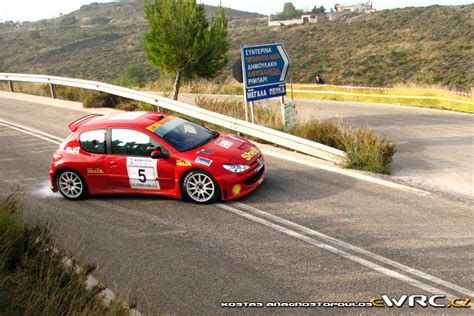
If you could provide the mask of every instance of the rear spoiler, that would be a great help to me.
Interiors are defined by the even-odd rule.
[[[86,122],[95,117],[102,116],[101,114],[92,114],[85,116],[69,124],[68,127],[69,128],[71,132],[75,132],[80,125]]]

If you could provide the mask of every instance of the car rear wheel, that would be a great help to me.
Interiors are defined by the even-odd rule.
[[[63,170],[57,177],[57,187],[60,193],[66,198],[72,200],[79,200],[85,198],[87,195],[87,187],[85,182],[83,178],[80,174],[75,171],[69,170]]]
[[[183,191],[185,198],[189,199],[196,203],[200,203],[202,204],[215,202],[219,198],[220,194],[220,189],[217,183],[211,175],[206,172],[198,170],[194,170],[187,174],[183,182]]]

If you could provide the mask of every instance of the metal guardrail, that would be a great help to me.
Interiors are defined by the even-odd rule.
[[[269,128],[224,115],[181,102],[169,99],[148,93],[105,83],[80,79],[66,78],[54,76],[7,73],[0,73],[0,81],[7,81],[11,92],[15,92],[12,82],[17,81],[50,84],[52,98],[56,98],[55,85],[67,86],[98,91],[120,96],[126,98],[144,102],[204,121],[241,133],[248,135],[300,152],[326,160],[338,163],[343,163],[347,158],[347,154],[340,150],[312,141]]]

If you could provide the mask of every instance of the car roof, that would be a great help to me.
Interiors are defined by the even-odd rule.
[[[136,111],[132,112],[124,112],[106,115],[90,115],[77,120],[68,125],[71,131],[82,130],[86,130],[98,128],[131,127],[145,128],[162,119],[168,116],[168,114],[160,112],[151,112]]]

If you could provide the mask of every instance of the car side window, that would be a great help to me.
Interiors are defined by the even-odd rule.
[[[164,148],[156,141],[147,135],[143,133],[134,130],[128,129],[112,129],[111,142],[112,154],[117,155],[137,156],[150,157],[152,151],[161,148],[164,152]]]
[[[79,138],[82,149],[90,153],[105,154],[106,135],[107,131],[102,129],[100,130],[95,130],[87,131],[82,133]]]

